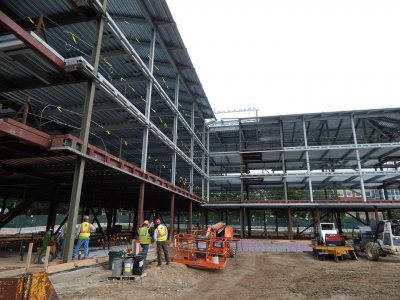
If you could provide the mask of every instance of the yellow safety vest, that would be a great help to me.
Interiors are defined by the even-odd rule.
[[[159,225],[156,230],[157,230],[157,241],[165,241],[167,240],[166,229],[164,225]]]
[[[150,244],[151,240],[150,233],[149,235],[147,226],[143,226],[138,229],[138,233],[139,239],[140,244]]]
[[[90,224],[87,222],[83,222],[82,224],[81,222],[80,228],[79,239],[85,239],[90,237]]]

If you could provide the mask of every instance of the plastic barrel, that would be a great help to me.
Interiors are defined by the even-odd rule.
[[[109,252],[109,256],[108,269],[111,270],[112,270],[112,264],[114,259],[117,258],[121,258],[123,254],[123,251],[111,251]]]
[[[113,260],[112,267],[112,276],[121,276],[122,272],[122,264],[123,260],[120,258],[116,258]]]
[[[123,271],[123,275],[127,276],[132,275],[132,268],[133,264],[132,262],[132,258],[126,258],[126,260],[125,258],[123,262],[124,264]]]
[[[133,275],[142,275],[143,269],[143,263],[144,265],[143,256],[141,255],[138,255],[134,256],[133,266],[133,270],[132,271]]]

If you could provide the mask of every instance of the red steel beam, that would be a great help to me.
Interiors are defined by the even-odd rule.
[[[43,132],[23,124],[12,119],[5,119],[0,122],[0,136],[3,132],[3,134],[13,137],[28,143],[38,146],[42,148],[49,149],[51,145],[51,136]]]
[[[26,46],[35,51],[49,62],[55,67],[61,71],[64,71],[65,62],[62,60],[53,53],[37,40],[28,33],[21,27],[10,18],[2,11],[0,11],[0,24],[13,34],[17,36],[20,40],[24,42]]]

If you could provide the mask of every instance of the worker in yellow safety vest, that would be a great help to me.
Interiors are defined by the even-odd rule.
[[[170,262],[167,245],[168,231],[165,225],[161,224],[161,220],[157,219],[155,221],[155,228],[153,237],[157,244],[157,258],[158,262],[157,266],[161,268],[161,250],[163,250],[166,263],[168,265]]]
[[[145,261],[147,256],[148,249],[151,242],[151,236],[149,232],[150,225],[148,220],[145,220],[142,225],[137,231],[139,242],[142,248],[143,261]]]
[[[73,252],[73,259],[76,258],[79,250],[83,243],[84,249],[84,258],[87,258],[89,255],[89,243],[91,231],[95,229],[93,225],[89,223],[89,216],[83,216],[83,221],[79,226],[79,235],[78,240]]]

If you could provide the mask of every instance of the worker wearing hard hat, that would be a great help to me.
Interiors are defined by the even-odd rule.
[[[142,248],[143,261],[145,261],[147,256],[148,249],[151,242],[151,236],[149,232],[150,224],[148,220],[145,220],[142,225],[137,231],[139,242]]]
[[[161,268],[161,250],[163,250],[165,259],[167,266],[170,262],[170,260],[169,256],[166,242],[168,237],[168,231],[165,225],[160,223],[162,222],[158,219],[156,219],[155,222],[155,228],[153,237],[157,244],[157,258],[158,262],[157,266]]]
[[[78,240],[73,252],[73,259],[77,257],[78,252],[83,243],[84,246],[84,258],[87,258],[89,255],[89,243],[91,231],[92,231],[96,228],[91,224],[89,222],[89,216],[83,216],[83,221],[79,226],[79,233]]]

